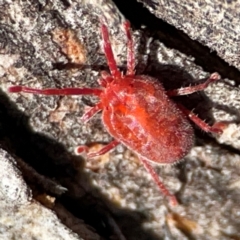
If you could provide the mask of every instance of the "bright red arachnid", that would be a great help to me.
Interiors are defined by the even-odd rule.
[[[162,164],[171,164],[176,162],[187,154],[193,146],[194,138],[193,130],[187,118],[188,117],[204,131],[218,133],[222,131],[218,128],[209,126],[191,112],[183,107],[174,103],[169,97],[188,94],[205,89],[212,82],[219,79],[219,75],[216,73],[212,74],[208,80],[201,84],[194,86],[174,90],[166,91],[158,80],[144,75],[135,75],[135,63],[132,38],[130,30],[130,24],[126,21],[124,25],[128,41],[127,44],[128,53],[127,58],[127,72],[125,76],[118,70],[109,39],[109,35],[108,30],[105,24],[101,22],[101,28],[104,50],[111,74],[102,71],[101,77],[98,81],[101,87],[96,89],[88,88],[42,89],[44,90],[30,88],[22,86],[13,86],[9,88],[9,92],[24,92],[36,94],[53,95],[95,95],[99,97],[99,103],[86,112],[82,118],[84,122],[88,121],[97,112],[102,111],[102,120],[109,133],[113,136],[114,140],[98,152],[89,153],[87,157],[94,157],[105,153],[122,143],[136,153],[146,169],[151,175],[158,186],[164,195],[168,196],[173,204],[177,203],[175,196],[170,193],[160,180],[150,163],[151,162]],[[84,147],[79,146],[78,152],[83,151]]]

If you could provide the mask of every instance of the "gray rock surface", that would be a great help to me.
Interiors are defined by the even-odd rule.
[[[74,154],[75,147],[82,144],[97,143],[90,146],[92,150],[112,140],[101,123],[100,114],[84,125],[80,120],[86,106],[91,106],[98,101],[93,97],[58,97],[8,93],[7,88],[13,85],[23,85],[37,88],[96,87],[100,71],[108,69],[101,45],[101,36],[99,26],[99,15],[105,15],[110,30],[112,47],[119,67],[124,70],[126,62],[126,40],[121,22],[123,18],[112,1],[56,1],[52,2],[36,1],[34,3],[7,1],[0,5],[0,81],[1,85],[0,104],[0,141],[2,148],[1,169],[7,169],[1,176],[1,211],[5,211],[0,218],[1,226],[0,239],[11,239],[13,235],[20,239],[51,239],[101,239],[139,239],[238,239],[240,223],[239,184],[239,113],[240,107],[239,88],[233,79],[222,79],[210,86],[203,92],[176,99],[208,122],[226,121],[228,125],[221,136],[211,136],[196,130],[196,145],[180,164],[162,168],[154,166],[171,192],[175,193],[180,203],[176,208],[172,207],[159,191],[134,154],[121,145],[116,150],[94,160],[86,160]],[[163,83],[166,89],[188,86],[206,78],[210,73],[204,72],[202,66],[196,65],[194,58],[174,49],[168,48],[156,38],[150,38],[147,29],[134,30],[135,49],[137,60],[136,72],[147,74],[157,78]],[[6,219],[14,226],[10,229]]]
[[[239,47],[240,33],[239,29],[240,19],[240,2],[232,0],[226,1],[219,1],[215,0],[211,1],[196,1],[192,0],[188,1],[186,0],[182,1],[176,0],[171,1],[167,0],[137,0],[143,3],[153,14],[179,29],[180,29],[193,39],[198,41],[204,45],[209,47],[210,51],[216,51],[219,56],[231,65],[240,68],[239,57],[240,48]]]

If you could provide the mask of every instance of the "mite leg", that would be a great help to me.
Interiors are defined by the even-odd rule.
[[[160,180],[159,177],[147,160],[144,159],[140,157],[139,159],[140,159],[143,164],[145,168],[149,173],[150,174],[157,185],[162,193],[166,196],[170,198],[171,204],[174,206],[178,204],[176,197],[169,192],[168,190]]]
[[[22,92],[35,94],[50,95],[93,95],[100,96],[102,92],[102,90],[100,89],[94,88],[96,89],[90,88],[69,88],[59,89],[53,88],[43,89],[39,89],[31,88],[23,86],[13,86],[8,88],[8,91],[13,93],[17,93]]]
[[[223,132],[224,127],[225,126],[218,123],[216,123],[212,126],[209,125],[202,120],[194,114],[194,113],[187,109],[183,106],[179,104],[178,105],[178,106],[190,119],[192,121],[201,129],[206,132],[208,132],[220,134]]]
[[[103,20],[101,20],[101,29],[103,42],[103,46],[105,54],[108,64],[111,74],[114,78],[118,78],[121,77],[121,74],[117,67],[116,62],[114,58],[113,52],[112,49],[109,38],[109,35],[107,27],[103,22]]]
[[[88,152],[89,150],[87,146],[81,146],[77,147],[75,151],[76,151],[77,154],[82,154],[80,153],[86,152],[88,153],[87,156],[89,158],[91,158],[102,155],[106,153],[117,146],[119,144],[120,144],[118,141],[114,140],[108,144],[104,147],[98,151],[97,152],[89,153]]]
[[[112,82],[113,78],[109,73],[105,71],[101,71],[101,78],[100,78],[97,80],[100,86],[105,87],[107,87],[107,84],[111,82]]]
[[[175,96],[186,95],[191,94],[195,92],[203,90],[208,87],[209,84],[220,79],[220,75],[217,73],[213,73],[204,83],[193,86],[186,87],[172,90],[167,91],[167,95],[170,97]]]
[[[128,42],[127,43],[127,75],[134,75],[135,73],[135,59],[133,45],[132,35],[130,29],[130,25],[129,21],[126,21],[124,24],[124,26],[127,37]]]
[[[91,118],[98,112],[102,110],[102,105],[100,101],[99,103],[98,103],[94,106],[88,109],[81,118],[81,120],[85,123]]]

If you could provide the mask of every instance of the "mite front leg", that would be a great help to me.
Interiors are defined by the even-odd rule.
[[[105,54],[108,64],[111,74],[114,78],[118,78],[121,77],[121,74],[117,67],[117,66],[113,53],[111,45],[109,38],[109,35],[107,27],[103,22],[103,20],[101,20],[101,29],[103,42],[103,46]]]
[[[47,95],[64,95],[62,96],[69,95],[93,95],[100,96],[102,92],[102,90],[97,88],[93,89],[94,88],[67,88],[59,89],[53,88],[43,89],[39,89],[22,86],[12,86],[8,88],[8,91],[12,93],[20,93],[20,92],[36,94]]]
[[[97,152],[89,153],[88,154],[89,149],[88,147],[84,145],[85,146],[80,146],[76,148],[76,153],[79,154],[83,154],[81,153],[85,152],[87,153],[87,157],[90,158],[91,158],[102,155],[106,153],[114,148],[119,144],[121,144],[118,141],[114,140],[108,144],[98,151]]]
[[[81,118],[81,120],[85,123],[89,120],[97,113],[102,110],[103,107],[100,101],[99,103],[98,103],[94,106],[88,109]]]
[[[104,87],[105,89],[107,86],[107,84],[113,81],[113,77],[107,72],[105,71],[101,71],[101,78],[100,78],[97,80],[100,86]]]
[[[127,68],[127,75],[135,75],[135,60],[133,44],[132,35],[130,29],[130,25],[129,21],[126,21],[124,24],[125,31],[127,36]]]

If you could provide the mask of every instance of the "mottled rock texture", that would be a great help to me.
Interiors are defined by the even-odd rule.
[[[161,1],[144,1],[144,5],[161,18],[183,30],[192,38],[209,47],[209,49],[196,48],[197,54],[191,54],[187,51],[181,51],[181,46],[186,43],[183,38],[179,38],[179,32],[175,28],[171,40],[177,46],[172,48],[163,44],[158,31],[138,26],[133,31],[137,61],[136,73],[151,75],[159,79],[168,90],[197,83],[211,74],[205,70],[224,72],[224,78],[210,86],[203,92],[176,99],[211,124],[217,121],[226,121],[228,125],[221,136],[212,136],[196,129],[196,145],[180,164],[170,167],[155,167],[163,181],[171,191],[175,193],[180,203],[174,209],[159,191],[136,157],[124,147],[120,146],[113,152],[93,160],[87,160],[74,154],[74,149],[77,145],[96,143],[90,146],[92,150],[109,142],[111,138],[102,126],[100,114],[84,125],[80,119],[86,106],[92,106],[98,99],[91,97],[59,97],[8,93],[7,88],[13,85],[23,85],[37,88],[96,87],[100,70],[108,70],[101,43],[99,16],[105,15],[110,31],[113,49],[119,68],[124,71],[126,67],[126,38],[121,24],[124,19],[112,1],[59,1],[2,1],[0,5],[0,156],[0,212],[0,239],[7,239],[136,239],[140,240],[159,239],[239,239],[240,220],[240,167],[239,162],[240,132],[239,119],[240,103],[238,82],[239,74],[237,69],[228,71],[227,63],[215,64],[215,60],[207,61],[198,61],[203,55],[205,59],[212,59],[210,51],[217,51],[218,55],[234,66],[239,67],[238,54],[238,13],[237,1],[233,2],[233,10],[221,12],[228,5],[222,4],[222,8],[213,8],[214,1],[202,1],[192,6],[191,2]],[[226,25],[224,21],[229,21],[232,25]],[[137,15],[138,11],[133,9],[133,14]]]

